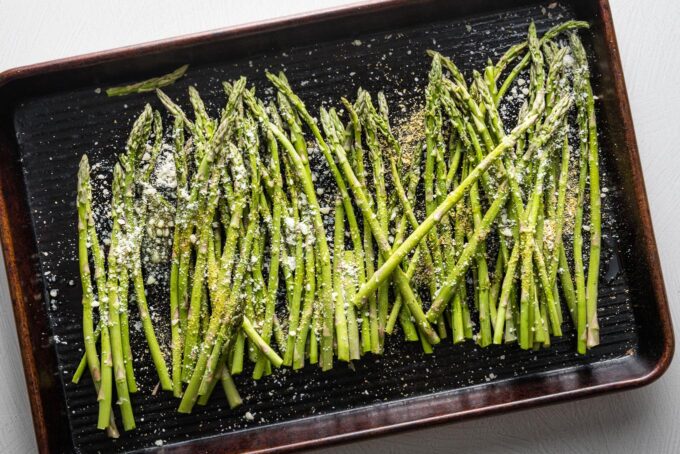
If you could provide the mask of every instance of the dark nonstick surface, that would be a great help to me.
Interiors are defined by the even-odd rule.
[[[196,406],[192,415],[176,414],[177,400],[167,393],[151,394],[157,381],[141,330],[134,327],[138,311],[131,305],[133,351],[140,392],[133,396],[137,429],[113,441],[96,429],[97,401],[89,376],[76,385],[69,382],[83,352],[76,240],[76,170],[81,155],[88,152],[91,162],[100,164],[92,174],[97,183],[96,202],[105,202],[113,159],[122,152],[131,123],[146,102],[165,112],[153,93],[109,99],[103,92],[106,87],[90,86],[81,89],[28,99],[16,107],[14,121],[48,309],[75,450],[81,452],[131,451],[248,429],[424,395],[611,360],[632,353],[638,345],[638,328],[630,302],[636,293],[625,265],[632,259],[629,217],[623,202],[614,158],[609,152],[605,125],[602,152],[603,186],[610,190],[603,206],[604,241],[599,308],[602,344],[584,357],[575,355],[574,330],[565,312],[564,337],[554,339],[551,349],[523,352],[515,345],[479,349],[471,342],[454,346],[448,338],[427,357],[418,344],[404,344],[397,333],[388,339],[384,356],[368,355],[353,364],[353,369],[338,363],[331,372],[322,373],[314,366],[298,372],[283,369],[256,383],[250,379],[250,368],[235,379],[245,404],[232,412],[219,387],[207,407]],[[349,30],[346,40],[314,43],[281,51],[260,53],[241,59],[191,67],[186,77],[164,90],[188,109],[186,90],[190,84],[196,86],[214,115],[225,101],[220,82],[245,74],[265,98],[273,93],[263,71],[285,71],[291,84],[315,113],[319,105],[338,106],[340,95],[353,99],[358,87],[386,92],[394,118],[406,115],[421,101],[429,64],[425,51],[434,48],[451,57],[468,74],[524,38],[529,21],[534,20],[540,33],[575,14],[560,4],[554,8],[534,6],[364,35],[354,35]],[[167,281],[149,287],[149,299],[162,342],[168,348],[168,318]],[[321,161],[314,164],[323,174]]]

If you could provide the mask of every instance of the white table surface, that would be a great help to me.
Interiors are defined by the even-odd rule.
[[[680,453],[680,365],[676,361],[658,382],[639,390],[402,434],[331,448],[335,452],[416,452],[555,453]],[[106,2],[79,0],[0,0],[0,71],[23,65],[268,18],[350,3],[346,0],[238,0],[140,2],[129,0]],[[624,68],[660,256],[676,331],[680,334],[680,246],[680,91],[677,86],[680,81],[680,3],[676,0],[610,0]],[[4,265],[0,260],[0,453],[27,453],[37,451]]]

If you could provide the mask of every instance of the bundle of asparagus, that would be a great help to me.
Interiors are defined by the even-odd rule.
[[[148,105],[134,124],[124,153],[113,171],[110,244],[106,259],[94,223],[87,156],[81,162],[78,191],[79,252],[83,293],[83,326],[86,353],[73,381],[77,381],[88,367],[98,393],[99,427],[117,435],[111,407],[114,382],[125,430],[135,427],[129,394],[137,392],[129,340],[128,289],[131,278],[143,328],[161,387],[180,399],[179,412],[190,413],[195,403],[205,404],[219,382],[232,408],[242,403],[232,377],[243,372],[246,359],[253,363],[252,375],[255,380],[284,365],[300,370],[307,361],[328,371],[335,361],[356,361],[368,352],[379,354],[398,323],[407,341],[420,341],[425,354],[450,334],[454,344],[473,338],[480,347],[517,341],[521,349],[550,347],[551,336],[562,336],[563,300],[577,332],[577,350],[581,355],[600,341],[596,310],[601,232],[597,133],[593,97],[585,51],[574,30],[588,25],[572,21],[556,26],[539,39],[532,23],[526,39],[467,80],[450,59],[434,51],[423,110],[422,143],[407,145],[391,122],[386,98],[382,92],[375,98],[361,88],[354,103],[342,97],[343,110],[321,108],[318,123],[282,74],[266,74],[278,93],[266,105],[242,79],[224,85],[228,100],[218,119],[209,115],[196,89],[189,89],[193,120],[160,89],[158,97],[174,119],[170,145],[165,145],[161,115]],[[152,235],[172,229],[169,304],[171,342],[169,356],[160,346],[147,308],[142,247]],[[171,152],[175,170],[175,194],[167,199],[154,188],[153,177],[160,154]],[[328,197],[310,164],[310,154],[320,150],[336,191]],[[584,268],[584,230],[590,238],[588,266]],[[517,115],[504,115],[521,97]],[[324,221],[333,210],[333,234]],[[590,226],[584,225],[587,195]],[[518,79],[528,67],[528,85]],[[96,269],[93,287],[89,259]],[[520,60],[506,76],[506,70],[513,61]],[[578,181],[570,185],[569,175],[578,175]],[[568,41],[556,39],[568,31]],[[322,205],[329,199],[335,208]]]

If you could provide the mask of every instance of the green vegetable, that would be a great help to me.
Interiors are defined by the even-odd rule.
[[[107,96],[122,96],[131,94],[149,92],[167,86],[174,84],[178,80],[185,74],[189,66],[190,65],[183,65],[172,72],[161,76],[152,78],[132,84],[124,86],[113,87],[106,89]]]

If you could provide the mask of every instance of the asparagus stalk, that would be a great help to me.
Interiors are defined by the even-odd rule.
[[[297,330],[297,336],[294,348],[293,359],[293,369],[299,369],[304,366],[305,352],[308,334],[314,308],[314,301],[316,289],[315,268],[316,267],[314,247],[308,239],[305,243],[305,282],[304,287],[305,293],[303,306],[299,324]]]
[[[289,181],[292,203],[292,227],[294,231],[295,245],[293,258],[294,268],[294,275],[292,292],[289,292],[289,318],[288,335],[284,357],[284,365],[289,366],[293,365],[293,358],[295,347],[295,343],[298,332],[298,327],[300,320],[300,315],[303,286],[303,281],[305,276],[303,235],[297,227],[300,221],[297,192],[291,178]],[[286,266],[290,267],[290,263],[287,258],[282,261]]]
[[[189,66],[190,65],[184,65],[168,74],[132,84],[125,86],[113,87],[106,89],[107,96],[122,96],[137,93],[142,93],[152,91],[159,88],[167,86],[172,84],[182,77],[186,72]]]
[[[362,352],[373,351],[379,343],[379,338],[377,314],[377,294],[373,292],[367,296],[368,304],[363,307],[356,305],[357,309],[364,311],[362,335]],[[363,245],[366,261],[365,269],[368,277],[375,272],[375,263],[374,240],[370,225],[367,218],[364,214],[364,220]]]
[[[83,309],[83,332],[88,366],[98,394],[99,408],[98,429],[110,428],[108,432],[116,434],[115,423],[111,425],[110,397],[107,405],[99,397],[103,388],[108,385],[110,391],[110,377],[107,383],[102,371],[99,356],[96,349],[93,322],[93,308],[96,304],[92,283],[92,277],[90,269],[88,248],[90,228],[91,206],[90,168],[87,155],[84,155],[80,162],[78,177],[77,204],[78,208],[79,263],[81,282],[83,293],[82,301]]]
[[[108,319],[110,323],[110,338],[113,370],[116,389],[123,422],[124,429],[128,431],[135,428],[135,422],[129,392],[120,320],[121,309],[119,295],[119,237],[121,233],[119,219],[123,212],[123,198],[122,194],[123,184],[123,174],[120,165],[115,165],[113,173],[112,198],[112,228],[110,246],[108,258],[108,281],[107,285],[108,297]],[[123,291],[127,293],[127,286]]]
[[[87,214],[87,230],[95,271],[95,281],[97,289],[97,297],[101,328],[100,340],[101,354],[101,381],[98,396],[99,406],[98,429],[107,429],[111,417],[113,370],[111,339],[109,328],[109,299],[107,283],[107,276],[104,253],[100,246],[91,204],[91,193],[86,199],[85,207]],[[130,423],[129,418],[126,423]]]
[[[262,336],[265,342],[269,342],[272,334],[275,312],[276,297],[279,285],[279,271],[281,244],[281,226],[284,202],[283,195],[282,178],[280,170],[280,162],[278,150],[278,144],[270,130],[266,129],[267,142],[270,153],[270,165],[271,173],[274,186],[273,191],[273,206],[270,231],[270,251],[269,274],[267,285],[266,300],[266,308],[264,318],[264,325],[262,331]],[[266,363],[262,357],[258,362],[253,373],[255,378],[260,378]]]
[[[129,273],[127,267],[121,267],[119,271],[119,293],[120,319],[121,339],[123,352],[123,356],[129,393],[135,393],[138,389],[134,373],[132,349],[130,344],[129,329],[128,303],[129,291]]]
[[[590,75],[585,51],[581,42],[577,35],[572,34],[569,39],[576,63],[575,77],[579,80],[577,97],[585,98],[585,109],[587,129],[588,168],[589,174],[590,218],[590,250],[586,291],[586,301],[587,347],[591,348],[599,344],[599,323],[597,317],[597,305],[598,283],[600,263],[601,239],[601,198],[599,180],[599,166],[597,134],[594,98],[590,81]],[[586,134],[583,128],[579,134]],[[584,127],[583,119],[579,126]]]
[[[491,323],[491,311],[489,305],[489,292],[490,284],[488,274],[488,269],[486,259],[486,248],[482,240],[476,255],[477,283],[477,289],[479,296],[479,306],[478,306],[480,325],[480,337],[478,342],[481,347],[486,347],[492,342]],[[476,230],[481,229],[482,225],[481,204],[480,205],[478,183],[474,183],[470,190],[470,196],[474,225]]]
[[[183,340],[180,322],[180,297],[181,293],[179,288],[180,248],[182,225],[187,221],[183,219],[184,213],[184,200],[188,196],[187,179],[187,169],[185,143],[183,131],[183,122],[181,117],[176,117],[173,130],[174,140],[174,157],[177,183],[177,205],[171,257],[170,286],[171,341],[173,395],[181,398],[181,368]]]
[[[342,289],[343,306],[346,311],[349,351],[349,360],[358,360],[361,356],[361,349],[359,335],[359,328],[356,314],[355,307],[352,303],[356,289],[357,276],[358,272],[357,258],[354,251],[345,251],[340,261],[340,271],[342,274]]]
[[[229,373],[226,367],[223,366],[221,376],[221,383],[227,399],[229,405],[231,409],[235,409],[243,403],[241,396],[239,394],[232,377]]]
[[[337,342],[337,356],[340,361],[350,361],[350,350],[348,329],[344,295],[343,280],[341,276],[341,265],[344,253],[344,208],[341,200],[336,201],[334,221],[335,225],[334,234],[334,277],[333,281],[334,285],[335,311],[335,327]]]
[[[426,215],[431,215],[437,204],[435,197],[434,170],[436,155],[439,152],[438,147],[438,135],[441,128],[441,116],[439,112],[440,94],[442,90],[442,72],[441,63],[439,58],[436,54],[432,61],[432,66],[429,75],[429,81],[426,91],[426,110],[425,125],[426,147],[426,159],[423,180],[425,191],[425,203]],[[434,224],[429,234],[429,243],[431,246],[434,265],[434,276],[439,276],[443,268],[442,256],[438,241],[439,237],[437,230],[437,225]]]

